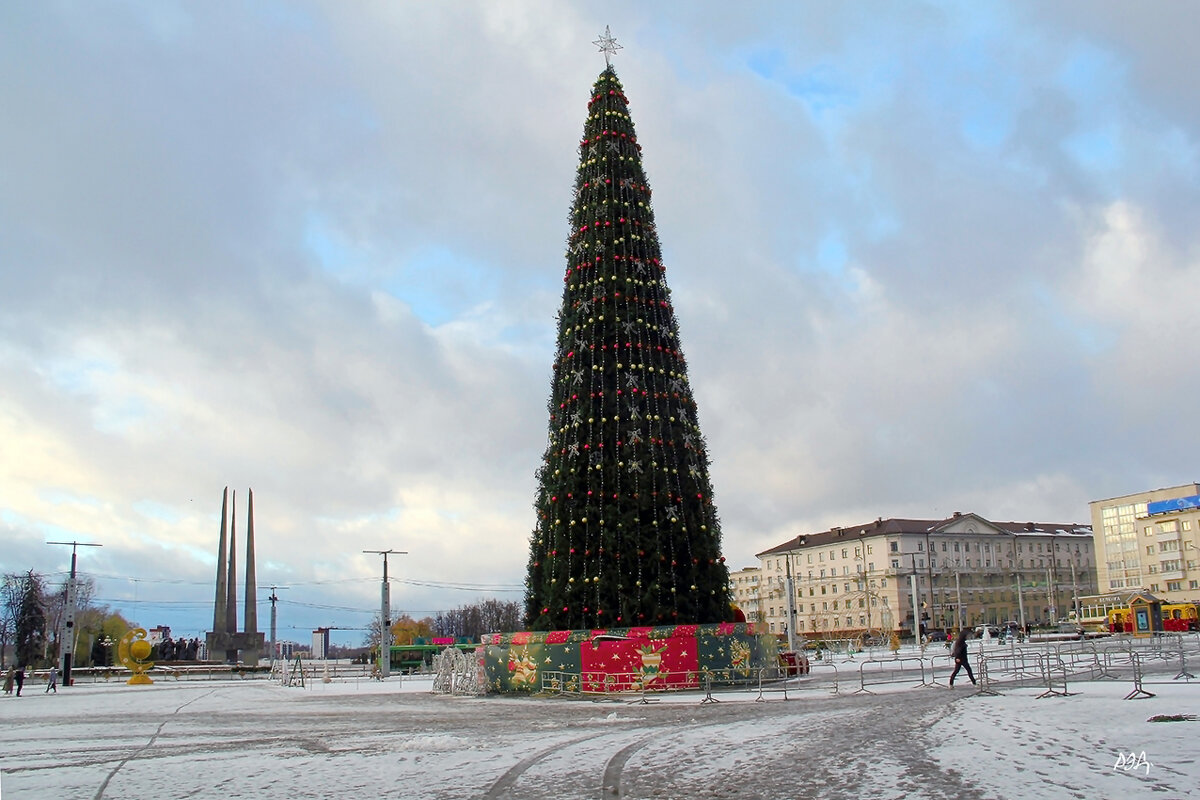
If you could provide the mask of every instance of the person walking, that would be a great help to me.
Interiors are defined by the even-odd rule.
[[[45,692],[49,694],[52,690],[57,695],[58,675],[58,670],[57,666],[52,666],[49,671],[47,686]]]
[[[17,669],[14,675],[16,686],[16,696],[20,698],[25,678],[25,673],[22,665],[18,665]]]
[[[5,674],[3,686],[3,693],[6,695],[11,695],[13,690],[14,678],[14,670],[10,667]]]
[[[963,628],[958,632],[951,649],[951,656],[954,660],[956,666],[949,677],[949,686],[954,686],[954,681],[960,669],[965,668],[966,674],[973,684],[977,684],[968,660],[967,640],[970,635],[970,629]]]

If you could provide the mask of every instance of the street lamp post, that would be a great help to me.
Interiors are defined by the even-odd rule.
[[[916,558],[915,554],[911,554],[913,567],[910,576],[910,588],[913,618],[914,622],[913,629],[914,640],[918,643],[921,643],[921,620],[919,598],[917,583],[917,575]]]
[[[273,666],[277,656],[277,642],[276,638],[277,626],[277,609],[276,605],[279,599],[275,593],[278,588],[289,588],[272,586],[269,600],[271,604],[270,633],[270,648],[271,650],[270,661]]]
[[[1081,624],[1081,616],[1079,600],[1078,587],[1074,561],[1068,561],[1071,569],[1072,591],[1072,605],[1075,615],[1077,624]]]
[[[791,551],[785,553],[786,576],[787,610],[787,624],[788,649],[791,653],[796,651],[794,629],[796,624],[795,593],[791,563]]]
[[[390,618],[390,590],[388,581],[387,558],[388,554],[407,554],[407,551],[386,550],[363,550],[364,553],[379,554],[383,556],[383,569],[381,589],[381,603],[380,658],[380,674],[382,678],[390,677],[390,653],[391,641]]]
[[[860,588],[863,592],[864,602],[867,609],[867,636],[871,636],[872,621],[870,583],[867,568],[865,539],[862,532],[859,533],[859,551],[862,563],[860,566]]]
[[[1019,607],[1019,621],[1021,634],[1024,635],[1025,631],[1026,623],[1023,601],[1023,589],[1021,583],[1021,574],[1017,571],[1016,576],[1017,595]]]
[[[60,659],[62,678],[62,685],[69,687],[72,683],[71,670],[72,670],[75,633],[75,625],[77,546],[89,546],[100,547],[102,544],[74,542],[46,542],[53,545],[68,545],[72,547],[71,566],[67,585],[66,600],[59,637],[60,645]]]

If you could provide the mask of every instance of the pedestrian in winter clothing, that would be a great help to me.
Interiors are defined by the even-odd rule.
[[[52,666],[49,671],[47,687],[45,691],[48,693],[52,691],[57,695],[58,675],[58,669],[56,666]]]
[[[20,698],[25,678],[25,674],[23,666],[18,666],[14,676],[16,684],[16,696]]]
[[[959,631],[954,641],[951,651],[951,656],[954,660],[955,667],[950,676],[949,683],[952,687],[960,668],[965,668],[966,673],[972,684],[976,682],[968,660],[967,639],[970,635],[970,629],[964,628]]]
[[[5,673],[5,677],[3,687],[3,693],[6,695],[11,695],[13,690],[14,678],[14,672],[11,668]]]

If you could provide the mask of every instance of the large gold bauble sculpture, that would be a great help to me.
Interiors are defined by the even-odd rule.
[[[155,666],[153,661],[147,661],[152,651],[151,643],[146,639],[147,633],[144,628],[135,628],[126,632],[118,644],[118,657],[121,663],[132,672],[132,677],[127,681],[127,685],[146,685],[154,683],[145,673]]]

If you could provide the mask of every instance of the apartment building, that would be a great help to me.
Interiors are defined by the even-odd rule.
[[[730,573],[730,588],[734,603],[744,614],[747,621],[754,622],[761,622],[765,621],[759,606],[759,582],[761,571],[760,567],[750,566]]]
[[[1200,483],[1191,484],[1094,501],[1089,504],[1095,536],[1100,588],[1106,592],[1148,591],[1165,602],[1200,602]]]
[[[1017,623],[1049,624],[1068,614],[1078,597],[1095,593],[1097,575],[1091,526],[1072,523],[993,522],[975,513],[958,513],[941,520],[885,519],[801,535],[759,554],[759,610],[771,633],[787,634],[789,621],[788,582],[790,573],[795,631],[810,638],[856,636],[864,632],[910,634],[918,617],[928,629],[947,629],[965,625]]]

